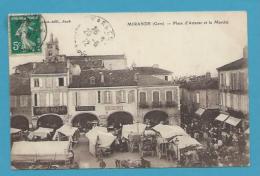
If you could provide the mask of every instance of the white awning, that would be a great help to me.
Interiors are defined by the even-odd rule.
[[[21,132],[21,130],[20,129],[12,128],[11,127],[10,133],[13,134]]]
[[[246,129],[244,133],[246,134],[250,134],[249,127],[247,130]]]
[[[201,108],[200,108],[194,113],[200,116],[205,112],[205,109]]]
[[[216,118],[215,120],[221,121],[221,122],[225,121],[228,117],[228,115],[224,114],[219,114]]]
[[[236,118],[231,116],[229,116],[227,120],[225,122],[233,126],[237,126],[241,120],[241,119]]]

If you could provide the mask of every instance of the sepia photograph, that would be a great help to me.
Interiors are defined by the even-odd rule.
[[[43,169],[140,168],[177,168],[246,167],[250,166],[249,120],[247,15],[246,11],[227,11],[223,12],[169,12],[101,13],[54,13],[32,14],[9,14],[8,19],[10,100],[10,168],[14,170]]]

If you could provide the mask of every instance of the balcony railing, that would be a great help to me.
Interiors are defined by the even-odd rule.
[[[160,102],[152,102],[152,107],[155,108],[161,108],[162,107],[162,103]]]
[[[149,108],[149,106],[147,102],[141,102],[143,103],[139,103],[139,107],[143,109],[148,108]]]
[[[165,104],[166,107],[177,107],[178,104],[174,101],[167,101]]]

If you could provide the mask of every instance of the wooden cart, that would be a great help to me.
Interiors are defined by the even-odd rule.
[[[139,144],[141,139],[141,135],[137,134],[129,134],[127,143],[128,145],[128,149],[130,152],[139,151]]]
[[[145,155],[149,155],[153,156],[155,155],[155,151],[156,141],[154,136],[142,136],[141,140],[139,144],[139,152],[142,157]]]
[[[169,147],[169,143],[166,139],[159,137],[157,138],[156,153],[159,159],[161,159],[163,157],[167,157],[167,152]]]

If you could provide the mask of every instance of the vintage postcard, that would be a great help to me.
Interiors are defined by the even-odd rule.
[[[215,167],[240,167],[249,166],[249,123],[247,32],[247,13],[242,11],[234,12],[167,12],[145,13],[118,13],[8,14],[9,46],[10,106],[11,169],[76,169],[99,168],[138,168]]]

